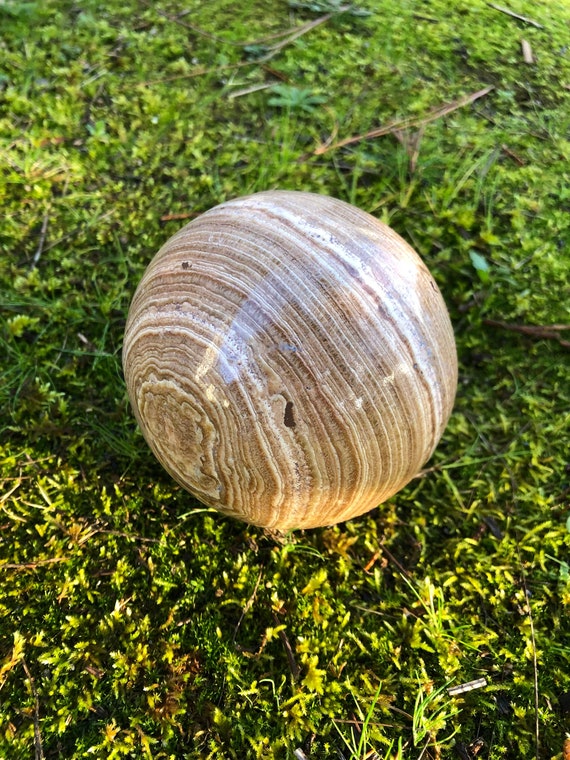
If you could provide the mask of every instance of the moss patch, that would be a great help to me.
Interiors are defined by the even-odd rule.
[[[0,754],[7,757],[292,758],[298,749],[311,758],[418,757],[534,757],[559,756],[569,724],[570,614],[570,367],[566,331],[546,327],[567,324],[570,298],[570,13],[565,2],[516,2],[519,19],[481,1],[275,2],[170,2],[8,2],[0,4],[0,200],[0,479]],[[335,528],[296,533],[281,540],[209,512],[174,485],[150,454],[130,414],[119,363],[127,306],[142,271],[161,244],[188,219],[227,198],[273,187],[328,193],[358,205],[385,220],[413,244],[438,279],[456,328],[461,374],[456,407],[446,434],[424,474],[377,511]],[[429,112],[489,86],[488,94],[431,122]],[[334,147],[335,143],[408,118],[389,134]],[[521,40],[529,42],[535,63],[523,63]],[[480,687],[450,695],[448,689],[474,680]],[[546,328],[532,336],[520,325]]]

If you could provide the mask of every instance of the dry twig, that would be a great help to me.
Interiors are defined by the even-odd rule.
[[[115,209],[111,209],[110,211],[106,212],[100,216],[94,216],[92,220],[82,225],[78,226],[71,231],[43,248],[43,252],[46,252],[66,241],[82,232],[91,228],[95,224],[99,224],[103,221],[111,217],[115,214]]]
[[[227,96],[231,100],[256,92],[263,90],[268,89],[274,86],[274,82],[267,82],[269,83],[264,83],[253,85],[249,87],[234,91]]]
[[[405,568],[403,566],[390,551],[386,548],[384,544],[380,543],[379,548],[406,578],[412,578],[411,573]]]
[[[219,67],[209,68],[201,66],[188,73],[176,75],[159,79],[141,82],[136,85],[144,87],[177,80],[205,75],[213,72],[218,73],[223,71],[234,70],[248,66],[263,65],[284,48],[306,33],[329,20],[337,13],[346,10],[348,6],[342,6],[333,13],[329,13],[299,27],[287,31],[284,38],[267,48],[266,54],[248,61],[241,61],[235,64],[229,64]],[[263,41],[240,44],[240,46],[253,46],[257,44],[263,47]],[[282,38],[283,34],[276,34],[274,38]],[[226,42],[220,38],[215,37],[216,40]],[[176,21],[175,17],[169,20]],[[206,33],[207,36],[213,36]],[[177,23],[181,23],[178,19]]]
[[[516,547],[526,605],[525,611],[529,621],[530,641],[532,650],[533,668],[534,701],[535,713],[535,744],[536,758],[540,758],[540,722],[539,711],[540,707],[539,692],[537,651],[535,630],[533,617],[530,602],[530,594],[528,588],[525,572],[520,551],[520,546],[517,539]]]
[[[235,642],[238,631],[244,618],[251,608],[255,600],[255,599],[263,573],[263,569],[260,569],[253,591],[247,602],[242,610],[242,612],[234,630],[233,642]]]
[[[349,6],[341,6],[333,12],[324,15],[305,24],[297,29],[293,29],[290,34],[283,39],[267,48],[268,52],[264,55],[250,62],[253,64],[258,64],[265,63],[278,53],[282,49],[290,44],[303,35],[320,25],[328,21],[334,16],[347,10]]]
[[[13,569],[17,570],[24,569],[34,569],[37,567],[44,565],[58,562],[67,561],[68,557],[57,557],[55,558],[50,558],[33,562],[23,563],[8,563],[0,564],[0,570],[5,569]]]
[[[425,15],[425,14],[418,13],[414,13],[413,12],[412,17],[417,19],[427,21],[431,23],[439,23],[440,20],[437,18]]]
[[[293,649],[284,630],[280,629],[278,631],[279,637],[285,650],[290,670],[294,681],[298,680],[300,673],[300,669],[295,658]],[[274,622],[276,626],[280,625],[277,615],[273,613]]]
[[[36,689],[34,680],[30,672],[24,659],[22,659],[22,663],[24,670],[29,682],[31,691],[34,698],[34,718],[33,716],[34,728],[35,760],[44,760],[45,756],[44,754],[40,729],[39,714],[39,697]]]
[[[529,18],[522,15],[516,13],[502,6],[500,6],[490,2],[488,2],[487,5],[496,10],[533,26],[540,29],[545,28],[541,24]]]
[[[510,149],[507,145],[503,144],[501,146],[501,150],[508,156],[513,160],[520,166],[524,166],[525,164],[524,160]]]
[[[182,16],[186,13],[173,16],[160,10],[155,11],[161,16],[172,22],[190,30],[199,35],[217,42],[243,48],[252,47],[266,47],[268,54],[242,65],[263,63],[272,57],[283,48],[290,44],[304,34],[327,21],[335,15],[348,10],[350,6],[346,5],[300,26],[281,31],[257,40],[241,42],[229,40],[210,33],[192,24],[182,20]],[[269,46],[265,43],[276,39],[280,41]],[[150,2],[145,2],[146,7],[152,7]]]
[[[286,38],[296,38],[318,25],[332,16],[333,13],[327,14],[326,18],[322,17],[309,22],[301,26],[292,27],[255,40],[237,41],[221,37],[217,35],[210,33],[195,25],[181,19],[191,11],[186,11],[173,16],[163,11],[157,9],[148,1],[145,6],[154,8],[159,15],[168,20],[196,33],[197,34],[213,41],[241,48],[253,47],[266,45],[270,41]],[[348,10],[349,6],[342,6],[334,12],[338,13]],[[282,43],[278,43],[273,47],[277,47]]]
[[[382,127],[377,128],[363,134],[350,137],[332,144],[328,141],[316,148],[314,152],[315,155],[321,155],[331,150],[361,141],[361,140],[374,138],[390,134],[402,129],[421,128],[427,124],[445,116],[465,106],[486,95],[495,88],[491,85],[461,98],[448,104],[444,104],[435,109],[427,117],[406,118],[392,121]]]
[[[393,131],[394,135],[405,149],[409,160],[409,174],[412,175],[414,174],[419,156],[419,150],[422,137],[425,130],[425,125],[421,125],[420,128],[413,132],[407,130],[397,129]]]
[[[43,217],[38,247],[36,251],[32,260],[32,267],[36,266],[43,252],[46,238],[49,219],[48,213],[46,212]]]
[[[570,341],[562,337],[561,333],[570,329],[570,325],[559,324],[547,325],[529,325],[508,323],[498,320],[488,319],[484,319],[483,322],[486,326],[496,327],[526,335],[538,339],[551,339],[556,340],[565,348],[570,348]]]
[[[370,559],[363,569],[365,573],[369,573],[369,572],[378,559],[382,556],[380,551],[375,551]]]

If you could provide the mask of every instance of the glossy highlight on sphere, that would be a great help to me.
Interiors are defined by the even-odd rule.
[[[356,207],[330,197],[294,191],[267,191],[225,202],[196,218],[167,241],[147,268],[130,305],[123,348],[124,375],[133,410],[148,444],[162,465],[180,484],[203,503],[252,524],[278,530],[324,526],[347,520],[371,510],[402,488],[430,458],[450,417],[457,385],[457,359],[453,331],[445,304],[432,276],[415,251],[389,227]]]

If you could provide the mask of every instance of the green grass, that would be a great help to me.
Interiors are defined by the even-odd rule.
[[[106,2],[0,2],[0,573],[0,756],[8,758],[294,758],[299,749],[309,758],[456,758],[534,758],[561,758],[569,716],[570,672],[570,353],[557,339],[507,331],[488,320],[528,326],[570,323],[570,10],[565,2],[518,0],[508,7],[542,26],[515,19],[480,0],[358,1],[339,14],[337,2]],[[274,187],[322,192],[350,201],[388,222],[417,248],[442,288],[456,331],[460,365],[459,393],[448,429],[425,473],[378,510],[344,525],[289,535],[282,541],[205,509],[175,485],[153,458],[133,422],[119,364],[125,317],[136,284],[154,253],[186,220],[229,197]],[[495,88],[483,97],[427,124],[317,154],[315,149],[401,119],[426,120],[430,110],[489,86]],[[450,697],[448,688],[483,678],[488,685]],[[530,42],[536,63],[523,64],[520,40]]]

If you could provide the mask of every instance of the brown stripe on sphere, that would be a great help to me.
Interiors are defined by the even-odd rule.
[[[457,382],[456,348],[448,313],[436,284],[417,254],[391,229],[363,211],[330,197],[298,192],[269,191],[223,203],[200,216],[168,240],[150,264],[135,293],[128,316],[123,353],[125,377],[132,406],[145,437],[160,462],[180,484],[206,504],[251,523],[278,529],[317,527],[343,521],[372,509],[404,486],[431,456],[451,413]]]

